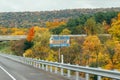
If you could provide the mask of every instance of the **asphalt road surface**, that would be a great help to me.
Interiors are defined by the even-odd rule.
[[[28,65],[18,62],[12,60],[4,57],[0,56],[0,80],[70,80],[64,77],[53,73],[47,72],[43,70],[38,69]]]

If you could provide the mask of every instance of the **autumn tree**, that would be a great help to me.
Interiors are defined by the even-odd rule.
[[[80,26],[76,26],[74,30],[74,34],[85,34],[85,30],[83,25],[78,25]]]
[[[49,30],[48,29],[48,28],[41,27],[37,26],[34,26],[34,29],[35,33],[40,31],[41,33]]]
[[[33,39],[32,42],[34,43],[33,47],[27,50],[24,54],[24,56],[29,57],[38,58],[44,60],[49,60],[54,61],[57,59],[55,58],[56,52],[54,52],[54,51],[50,49],[49,44],[50,33],[51,34],[48,30],[48,29],[41,28],[43,29],[36,27],[37,28],[34,28],[38,30],[35,30],[35,34]],[[44,30],[46,31],[41,31]],[[29,53],[30,51],[30,55]]]
[[[98,68],[99,64],[98,58],[101,46],[101,43],[98,37],[96,36],[88,36],[85,40],[83,44],[83,51],[85,55],[86,61],[87,59],[86,65],[89,65],[90,62],[89,61],[91,57],[92,57],[92,58],[96,55],[95,59],[96,57],[96,65]]]
[[[25,46],[24,42],[26,41],[24,40],[21,40],[17,41],[13,41],[11,45],[11,49],[14,54],[19,56],[23,56],[23,54],[25,50],[24,51]]]
[[[32,41],[33,37],[34,39],[35,30],[34,32],[34,27],[31,27],[27,35],[27,37],[26,41],[24,41],[25,46],[24,49],[25,50],[29,49],[30,48],[34,45]]]
[[[120,41],[120,14],[119,12],[117,19],[112,22],[111,27],[109,30],[109,32],[112,36],[113,38]]]
[[[87,20],[85,24],[85,28],[86,34],[90,35],[93,34],[91,35],[96,34],[95,30],[96,32],[96,23],[94,19],[95,18],[90,18],[88,19]]]
[[[115,66],[114,64],[115,69],[116,69],[120,70],[120,43],[119,43],[115,45],[115,56],[114,54]]]
[[[33,39],[34,35],[34,27],[31,27],[28,33],[27,37],[27,41],[29,41],[29,42]]]
[[[106,21],[104,21],[102,22],[103,28],[103,32],[107,34],[108,34],[108,31],[110,27],[109,23],[108,25]]]
[[[65,22],[64,21],[60,21],[56,20],[52,22],[48,22],[47,20],[46,25],[46,27],[49,29],[53,29],[62,25],[65,25]]]
[[[50,33],[48,31],[41,33],[41,31],[37,31],[35,34],[33,41],[34,43],[34,47],[33,45],[32,50],[36,56],[37,57],[41,58],[39,59],[44,59],[44,61],[47,57],[50,49],[49,47],[49,43]]]
[[[67,35],[71,34],[71,31],[69,29],[65,28],[66,29],[62,29],[64,30],[59,34],[63,35]]]
[[[9,29],[2,27],[0,27],[0,34],[4,35],[7,34],[7,30]]]
[[[23,56],[26,57],[30,57],[35,58],[35,55],[31,49],[27,49],[24,53]]]
[[[65,63],[70,63],[70,64],[78,64],[83,66],[84,65],[83,63],[85,62],[82,62],[83,60],[82,60],[83,58],[82,58],[82,48],[81,47],[83,41],[82,41],[83,40],[83,38],[81,38],[77,41],[78,38],[76,37],[76,38],[71,38],[70,41],[71,42],[69,47],[63,47],[61,48],[61,53],[64,56],[64,61]],[[78,42],[79,40],[81,40],[80,42]],[[81,43],[80,42],[81,42]],[[79,43],[80,43],[80,44]],[[58,50],[58,49],[57,50]],[[58,51],[57,52],[58,52]]]
[[[115,50],[115,46],[119,46],[116,44],[120,43],[118,41],[111,39],[113,40],[108,40],[105,44],[106,48],[108,52],[109,57],[109,61],[107,65],[110,65],[111,66],[110,69],[114,69],[114,66],[116,62],[115,59],[115,55],[117,51],[119,51],[117,47],[116,48],[116,52]]]
[[[92,17],[90,18],[88,18],[84,25],[86,27],[84,27],[86,34],[91,35],[98,34],[103,32],[103,27],[100,23],[96,23],[95,19]]]

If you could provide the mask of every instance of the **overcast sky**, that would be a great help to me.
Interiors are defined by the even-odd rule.
[[[0,12],[12,12],[27,11],[39,11],[54,10],[67,9],[82,8],[105,8],[116,7],[120,7],[120,0],[0,0]]]

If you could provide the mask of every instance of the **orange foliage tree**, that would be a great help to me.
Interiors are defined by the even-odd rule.
[[[27,36],[27,41],[29,41],[29,42],[33,39],[35,31],[34,33],[34,27],[32,27],[32,29],[31,27]]]

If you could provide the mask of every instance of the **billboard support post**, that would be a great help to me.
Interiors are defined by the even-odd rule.
[[[60,58],[61,53],[60,55],[61,49],[59,46],[59,58],[58,62],[62,62],[60,60],[61,56]]]

